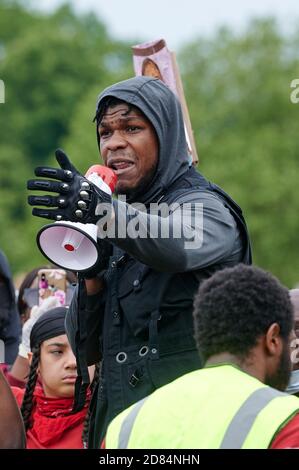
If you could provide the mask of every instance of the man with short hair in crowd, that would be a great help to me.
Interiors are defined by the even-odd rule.
[[[293,323],[293,310],[288,290],[282,286],[275,277],[256,267],[240,265],[219,271],[201,285],[195,299],[194,312],[195,335],[198,351],[204,364],[204,368],[187,374],[156,391],[115,418],[109,426],[106,441],[106,448],[158,448],[182,449],[207,448],[211,449],[264,448],[299,448],[299,398],[283,393],[288,383],[291,371],[290,344],[294,338]]]

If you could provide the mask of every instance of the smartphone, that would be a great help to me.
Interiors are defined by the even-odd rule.
[[[66,290],[67,286],[66,277],[66,271],[62,269],[40,269],[38,272],[38,290],[39,306],[47,298],[51,296],[57,297],[61,305],[66,305]]]

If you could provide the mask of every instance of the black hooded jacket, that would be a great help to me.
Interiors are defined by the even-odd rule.
[[[85,319],[87,332],[86,354],[89,365],[102,358],[102,371],[100,384],[92,402],[91,436],[90,442],[93,447],[97,447],[104,435],[107,425],[116,414],[161,386],[190,371],[201,367],[193,336],[193,323],[192,318],[193,298],[200,282],[217,270],[240,262],[251,263],[251,253],[249,240],[241,209],[218,187],[209,182],[192,167],[190,169],[181,109],[178,101],[172,92],[159,80],[146,77],[137,77],[114,85],[105,90],[99,97],[98,107],[108,95],[116,97],[139,108],[152,124],[157,134],[159,143],[159,159],[156,173],[150,185],[145,192],[126,202],[117,199],[114,203],[116,225],[107,234],[113,245],[113,252],[105,278],[106,284],[105,291],[86,299]],[[133,218],[137,219],[139,228],[148,236],[152,220],[158,224],[158,233],[162,234],[167,224],[172,229],[182,228],[183,236],[132,238],[128,236],[121,238],[118,227],[127,226]],[[67,332],[74,351],[76,347],[75,340],[78,329],[78,305],[75,297],[67,315]],[[150,213],[150,203],[173,204],[169,216],[164,217]],[[194,232],[198,237],[198,243],[187,247],[186,242]],[[132,203],[143,203],[143,208],[132,208]],[[198,225],[198,220],[204,222]]]
[[[5,363],[10,365],[14,363],[16,357],[18,352],[18,347],[20,339],[21,330],[20,319],[17,310],[15,298],[15,292],[9,265],[6,257],[0,250],[0,275],[1,279],[0,284],[0,294],[1,298],[0,309],[0,339],[4,342],[5,348]]]

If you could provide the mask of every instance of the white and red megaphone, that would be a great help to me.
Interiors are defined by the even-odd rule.
[[[40,250],[45,257],[52,263],[65,269],[78,272],[87,270],[94,266],[97,262],[99,256],[97,240],[97,226],[93,224],[76,223],[65,221],[59,221],[52,224],[42,227],[37,236],[37,243]],[[117,181],[117,175],[110,169],[101,165],[92,165],[84,176],[103,191],[111,195],[114,191]]]

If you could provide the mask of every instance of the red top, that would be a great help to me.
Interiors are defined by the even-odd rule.
[[[87,410],[88,402],[81,411],[74,414],[70,414],[73,403],[73,398],[51,398],[45,397],[41,387],[37,386],[34,392],[34,404],[32,413],[33,421],[33,426],[28,430],[26,435],[27,439],[27,449],[70,449],[83,448],[82,437],[83,424]],[[11,387],[18,404],[20,407],[22,402],[25,391],[26,390],[14,387]]]
[[[273,449],[299,448],[299,414],[296,414],[282,429],[277,435],[269,448]]]

